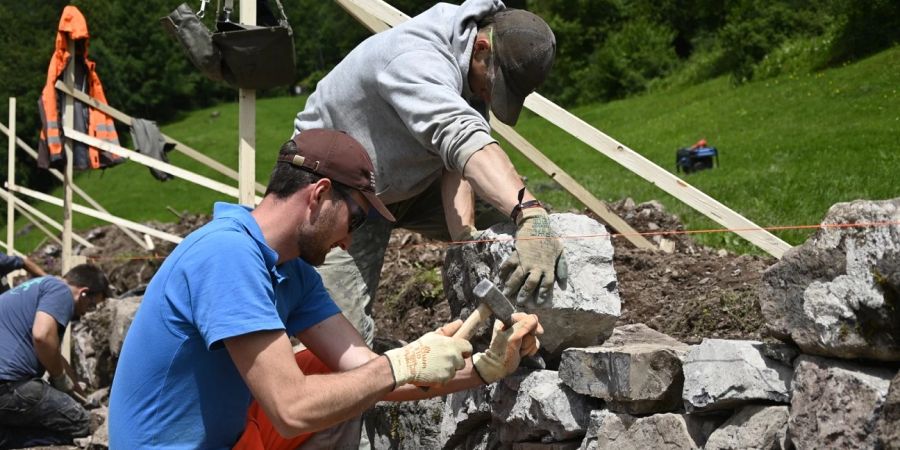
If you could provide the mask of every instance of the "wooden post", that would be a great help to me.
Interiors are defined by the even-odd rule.
[[[10,130],[8,142],[8,175],[7,182],[9,186],[15,186],[15,155],[16,101],[16,97],[9,97],[9,122]],[[9,255],[13,255],[14,248],[15,205],[12,201],[7,201],[7,230],[6,243]],[[10,273],[7,278],[7,282],[8,286],[12,287],[12,277]]]
[[[251,207],[255,206],[254,198],[255,172],[255,122],[256,116],[255,106],[256,94],[254,89],[239,89],[239,162],[238,166],[239,178],[239,203]],[[241,0],[240,5],[240,22],[247,25],[256,25],[256,0]]]
[[[63,235],[61,275],[65,275],[72,267],[72,237],[73,233],[72,226],[72,188],[74,165],[74,156],[72,140],[67,137],[63,140],[66,163],[64,175]],[[74,90],[76,47],[74,39],[69,34],[68,43],[68,51],[69,59],[64,77],[65,84],[70,90]],[[70,95],[66,95],[63,116],[63,123],[66,128],[74,129],[74,98]],[[66,328],[61,347],[61,354],[67,361],[71,361],[71,323]]]

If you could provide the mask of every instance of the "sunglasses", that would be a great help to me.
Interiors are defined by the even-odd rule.
[[[365,222],[367,218],[367,213],[353,198],[351,194],[343,188],[336,188],[334,190],[348,206],[350,215],[348,223],[348,232],[352,233],[360,228]]]

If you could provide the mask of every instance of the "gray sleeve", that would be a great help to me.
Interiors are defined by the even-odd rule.
[[[457,67],[446,56],[434,51],[420,50],[404,53],[392,60],[378,76],[379,95],[392,106],[409,131],[421,145],[439,155],[448,170],[461,172],[470,157],[486,145],[497,141],[491,137],[489,125],[483,116],[461,97],[462,83]]]

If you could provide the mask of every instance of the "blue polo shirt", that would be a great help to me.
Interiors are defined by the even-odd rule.
[[[236,205],[216,203],[212,221],[189,235],[167,258],[149,284],[139,309],[125,339],[114,377],[109,408],[110,449],[147,448],[231,448],[243,431],[251,395],[223,344],[224,339],[264,330],[285,330],[291,336],[341,312],[325,291],[319,274],[300,258],[275,266],[278,254],[267,245],[260,229],[247,208]]]

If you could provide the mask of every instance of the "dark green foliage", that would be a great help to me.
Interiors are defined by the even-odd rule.
[[[900,41],[900,2],[893,0],[868,0],[870,1],[838,2],[837,13],[843,24],[832,45],[830,62],[834,64],[859,59],[890,47]]]

